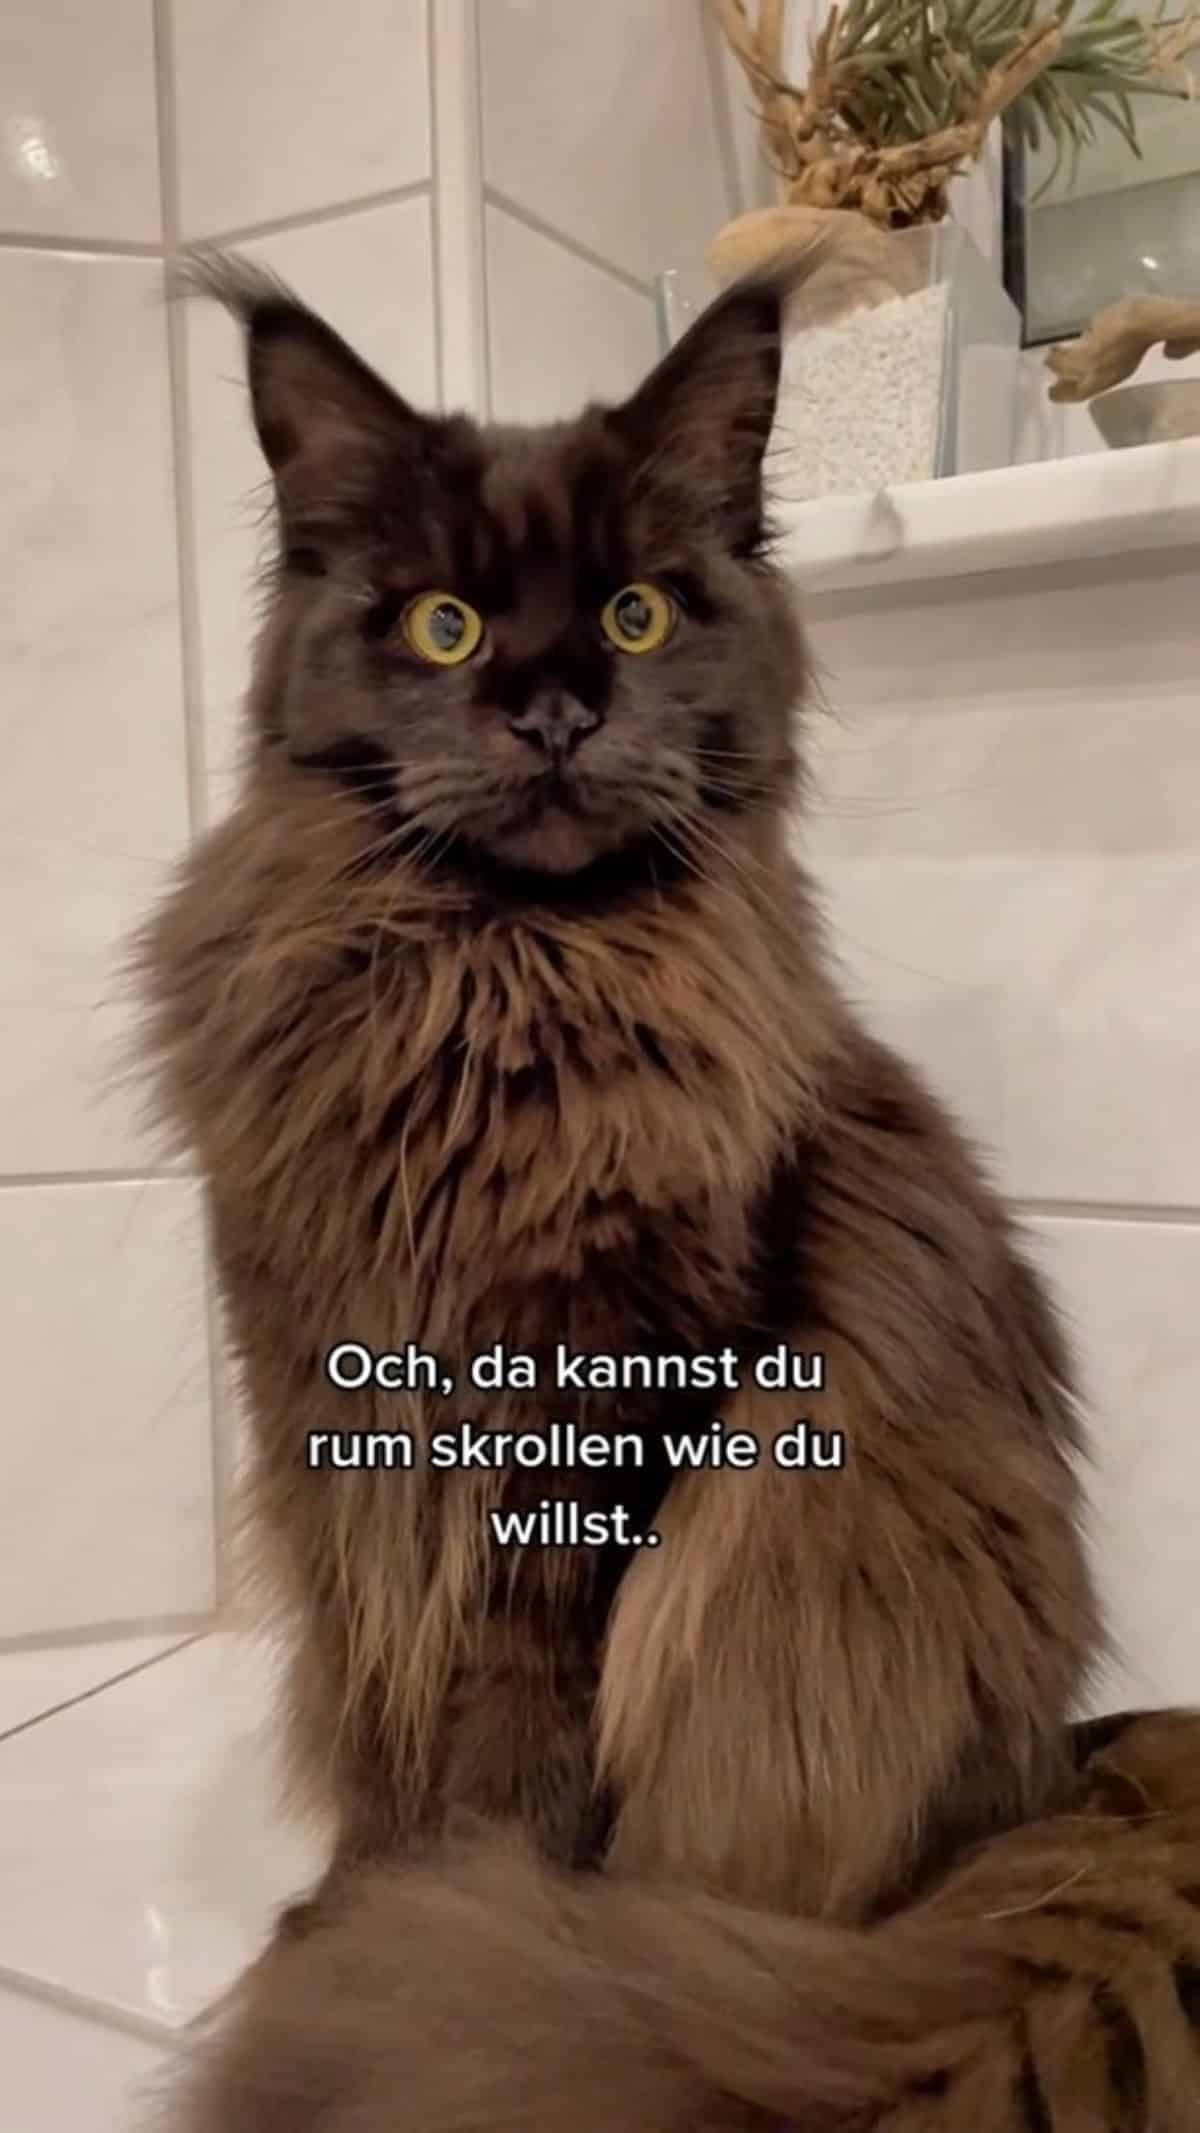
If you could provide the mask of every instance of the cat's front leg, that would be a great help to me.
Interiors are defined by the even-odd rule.
[[[922,1412],[921,1388],[913,1386],[907,1413],[886,1411],[856,1351],[828,1342],[828,1386],[821,1395],[738,1394],[725,1417],[727,1429],[752,1432],[762,1449],[755,1469],[681,1472],[657,1518],[662,1547],[639,1557],[618,1591],[598,1701],[598,1761],[618,1803],[609,1863],[615,1870],[679,1878],[753,1903],[850,1921],[890,1907],[954,1848],[1044,1808],[1067,1773],[1062,1722],[1092,1642],[1091,1599],[1074,1529],[1074,1493],[1065,1475],[1026,1443],[978,1387],[954,1415]],[[832,1453],[840,1433],[844,1464],[825,1468],[778,1465],[773,1444],[808,1416],[810,1452]]]
[[[606,1833],[606,1814],[595,1784],[594,1717],[600,1657],[590,1631],[586,1604],[578,1597],[553,1608],[525,1603],[511,1613],[496,1611],[485,1624],[476,1654],[456,1674],[443,1716],[433,1800],[434,1820],[439,1831],[474,1818],[520,1824],[549,1859],[570,1867],[596,1860]]]
[[[405,1770],[385,1720],[365,1683],[356,1725],[346,1730],[333,1767],[338,1828],[331,1863],[316,1890],[281,1913],[276,1934],[287,1939],[307,1932],[334,1908],[359,1868],[379,1859],[417,1858],[444,1838],[479,1822],[519,1824],[548,1858],[567,1867],[595,1863],[602,1854],[609,1821],[605,1800],[595,1784],[594,1711],[599,1661],[584,1602],[549,1611],[525,1605],[488,1616],[471,1655],[456,1668],[432,1732],[428,1761],[421,1777]]]

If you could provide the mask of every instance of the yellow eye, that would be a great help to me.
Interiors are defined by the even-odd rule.
[[[665,642],[673,629],[677,610],[669,596],[648,582],[639,581],[622,588],[607,603],[601,613],[601,625],[609,640],[617,649],[632,653],[644,653],[656,650]]]
[[[401,629],[406,642],[417,655],[428,662],[446,666],[456,665],[468,659],[478,647],[483,635],[483,622],[475,609],[454,594],[435,590],[420,595],[407,605],[401,619]]]

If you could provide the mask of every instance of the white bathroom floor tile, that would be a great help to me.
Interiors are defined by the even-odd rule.
[[[138,1636],[62,1646],[0,1650],[0,1737],[93,1691],[171,1651],[184,1640],[177,1636]]]
[[[6,2133],[133,2133],[138,2123],[145,2084],[152,2082],[164,2066],[165,2052],[152,2043],[77,2014],[0,1986],[0,2063],[3,2067],[0,2119]]]
[[[184,1179],[12,1185],[0,1192],[0,1335],[5,1365],[4,1545],[0,1552],[0,1635],[9,1640],[124,1623],[133,1633],[149,1621],[210,1615],[214,1604],[213,1467],[200,1186]]]
[[[267,1648],[229,1633],[204,1638],[0,1745],[0,1968],[172,2029],[180,2026],[225,1988],[263,1943],[277,1907],[319,1874],[324,1851],[317,1834],[282,1813],[273,1724],[273,1663]]]

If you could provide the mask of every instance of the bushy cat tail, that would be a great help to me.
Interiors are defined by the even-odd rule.
[[[575,2133],[740,2133],[782,2125],[804,2133],[1131,2133],[1199,2133],[1200,2119],[1200,1718],[1142,1719],[1096,1759],[1073,1811],[992,1840],[961,1861],[933,1894],[892,1919],[861,1931],[798,1921],[671,1890],[548,1871],[517,1841],[492,1838],[440,1855],[435,1865],[365,1872],[331,1917],[259,1963],[200,2051],[167,2120],[180,2133]]]
[[[1133,1806],[1125,1816],[1065,1815],[993,1840],[955,1868],[935,1894],[886,1923],[858,1933],[763,1916],[692,1898],[676,1902],[633,1888],[597,1891],[587,1944],[611,1968],[656,2044],[721,2093],[805,2133],[845,2128],[876,2133],[1188,2133],[1200,2133],[1200,1726],[1187,1743],[1195,1798],[1190,1807]]]

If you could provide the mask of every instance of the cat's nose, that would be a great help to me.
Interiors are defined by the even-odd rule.
[[[555,692],[540,695],[524,708],[509,715],[508,722],[511,731],[560,763],[571,756],[583,740],[601,724],[600,713],[591,710],[570,694]]]

